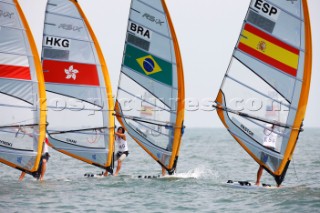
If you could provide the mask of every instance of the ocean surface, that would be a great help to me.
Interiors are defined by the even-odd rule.
[[[186,129],[182,144],[178,166],[178,179],[137,179],[138,175],[158,175],[161,171],[160,166],[156,163],[139,147],[133,141],[129,140],[130,155],[124,162],[119,177],[97,178],[84,178],[84,173],[89,172],[98,173],[102,170],[73,159],[50,149],[51,156],[48,165],[45,181],[39,182],[28,176],[21,184],[18,180],[20,173],[16,170],[0,164],[0,212],[139,212],[293,212],[320,212],[320,129],[306,129],[301,135],[282,188],[278,189],[272,189],[256,188],[252,189],[232,187],[226,184],[227,179],[255,181],[258,166],[233,139],[225,129]],[[261,181],[274,184],[274,179],[265,171]]]

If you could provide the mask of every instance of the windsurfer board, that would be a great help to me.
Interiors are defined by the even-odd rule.
[[[89,173],[85,173],[84,176],[84,177],[91,178],[103,178],[108,176],[104,176],[103,173],[104,172],[96,174],[88,172]]]
[[[228,185],[241,188],[248,188],[252,189],[257,188],[262,188],[271,189],[278,188],[277,186],[273,186],[270,184],[263,183],[259,185],[257,185],[253,182],[247,181],[238,181],[228,180],[227,183]]]
[[[171,180],[184,179],[195,179],[196,177],[190,175],[185,173],[180,173],[182,174],[166,175],[165,176],[159,175],[119,175],[119,177],[127,177],[137,179],[167,179]],[[108,176],[104,176],[103,173],[95,173],[89,172],[84,174],[84,177],[91,178],[102,178],[112,176],[114,175],[109,174]]]

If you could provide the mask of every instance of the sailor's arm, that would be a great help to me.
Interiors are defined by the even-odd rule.
[[[126,135],[122,133],[115,132],[115,135],[123,139],[124,140],[126,140]]]

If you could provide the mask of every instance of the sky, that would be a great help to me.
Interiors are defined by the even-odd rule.
[[[206,100],[214,100],[217,94],[231,58],[233,50],[239,36],[240,30],[250,2],[250,0],[166,0],[179,42],[183,61],[185,81],[186,97],[191,100],[196,100],[200,103]],[[116,92],[121,64],[127,25],[130,4],[131,0],[78,0],[88,19],[98,39],[107,63],[114,95]],[[320,82],[320,38],[320,0],[308,0],[312,27],[313,45],[313,60],[312,79],[309,100],[304,125],[306,127],[320,127],[320,122],[318,110],[320,107],[318,82]],[[31,5],[30,0],[19,0],[33,33],[40,54],[42,40],[44,13],[46,4],[46,0],[37,0],[36,5],[34,0]],[[197,110],[193,110],[195,107],[187,107],[193,111],[187,110],[185,116],[185,126],[190,127],[221,127],[223,126],[215,111],[205,111],[202,106]]]

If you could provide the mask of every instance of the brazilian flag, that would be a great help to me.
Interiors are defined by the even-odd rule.
[[[130,45],[126,45],[126,49],[124,61],[124,65],[135,71],[147,76],[155,80],[163,83],[167,85],[172,86],[172,64],[167,62],[148,53],[134,47]]]

